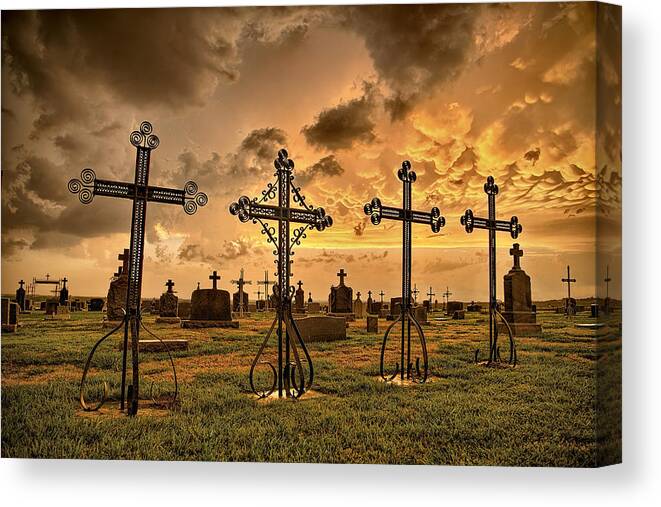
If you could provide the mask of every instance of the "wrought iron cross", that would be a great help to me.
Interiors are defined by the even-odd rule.
[[[567,283],[567,300],[565,306],[565,315],[573,315],[576,313],[575,308],[572,304],[571,299],[571,283],[575,283],[577,281],[575,278],[571,278],[570,271],[570,267],[571,266],[567,265],[567,277],[562,279],[561,281]]]
[[[205,206],[208,201],[206,194],[199,192],[197,184],[189,180],[182,190],[149,185],[149,177],[151,152],[158,147],[160,140],[153,132],[153,126],[145,121],[140,124],[140,129],[130,134],[130,142],[136,149],[135,175],[133,183],[97,179],[93,170],[89,168],[83,169],[80,179],[71,179],[68,184],[69,191],[78,195],[80,201],[84,204],[90,204],[95,195],[132,200],[132,212],[131,235],[128,264],[128,285],[124,324],[124,335],[120,410],[124,410],[126,373],[126,364],[129,328],[131,333],[132,384],[129,389],[130,403],[128,415],[136,415],[138,410],[139,388],[139,368],[138,355],[140,326],[144,327],[141,316],[141,296],[147,202],[181,205],[186,213],[190,215],[194,214],[199,206]],[[105,402],[105,396],[96,407],[88,407],[84,400],[83,387],[90,363],[97,346],[104,340],[120,328],[121,324],[100,340],[90,352],[81,382],[80,402],[85,410],[96,410]]]
[[[497,308],[496,291],[496,232],[509,232],[512,238],[516,239],[522,231],[522,226],[518,223],[518,218],[513,215],[509,221],[496,219],[496,196],[499,191],[498,185],[496,185],[492,176],[488,176],[487,180],[483,188],[488,200],[488,218],[475,217],[471,209],[467,209],[460,220],[467,233],[472,233],[475,228],[488,230],[489,246],[489,304],[490,308],[489,317],[489,357],[487,365],[499,360],[500,355],[497,342],[498,332],[496,320],[497,316],[505,322],[510,336],[510,351],[509,364],[516,364],[516,352],[513,337],[509,325]],[[475,351],[475,361],[477,362],[479,350]]]
[[[265,304],[264,309],[268,311],[269,305],[269,299],[271,283],[269,280],[268,274],[268,270],[265,270],[264,275],[264,280],[260,281],[257,282],[258,285],[263,285],[264,287]]]
[[[417,295],[418,295],[420,291],[417,288],[417,284],[415,284],[413,289],[412,291],[414,302],[417,303]]]
[[[433,291],[432,286],[430,286],[427,295],[429,296],[430,308],[433,301],[433,296],[435,296],[435,294]]]
[[[606,272],[606,278],[605,276],[604,281],[606,284],[606,299],[610,298],[609,297],[609,284],[612,280],[609,275],[609,265],[607,265]]]
[[[274,288],[277,304],[276,316],[251,366],[249,378],[253,392],[260,397],[266,397],[275,392],[277,386],[278,396],[298,398],[312,385],[314,375],[313,364],[291,312],[291,300],[295,292],[290,283],[293,248],[307,236],[306,232],[313,228],[320,232],[332,225],[332,218],[326,214],[323,208],[315,208],[307,204],[305,198],[300,192],[300,187],[293,185],[294,161],[288,158],[287,150],[281,149],[275,162],[275,181],[268,184],[261,197],[252,199],[243,196],[230,206],[230,213],[237,216],[242,223],[250,221],[260,224],[268,242],[275,246],[277,283]],[[273,382],[269,390],[257,391],[254,382],[254,372],[257,364],[266,364],[273,372]],[[278,341],[278,363],[277,368],[269,362],[264,361],[260,363],[260,358],[276,326]],[[298,348],[299,344],[307,362],[309,372],[307,381]],[[277,222],[278,232],[270,225],[269,221]],[[291,233],[290,228],[291,223],[300,224]],[[296,207],[289,206],[292,198],[300,206]],[[277,204],[266,204],[277,197]]]
[[[374,225],[379,225],[382,219],[387,219],[401,221],[403,225],[402,248],[402,300],[399,317],[389,326],[384,335],[381,349],[380,368],[381,377],[387,381],[392,381],[399,372],[401,381],[405,378],[425,383],[428,375],[428,361],[425,337],[421,327],[412,312],[411,295],[411,250],[412,236],[411,229],[413,223],[425,224],[431,227],[432,232],[437,233],[445,224],[445,219],[441,214],[438,207],[433,207],[430,212],[412,211],[411,188],[417,177],[415,172],[411,170],[411,165],[409,161],[404,161],[398,172],[398,177],[403,184],[403,208],[397,208],[383,205],[378,197],[374,197],[370,203],[365,204],[364,211]],[[396,364],[395,371],[391,376],[387,377],[384,371],[385,352],[387,339],[392,329],[399,321],[402,325],[401,338],[400,362]],[[423,370],[420,370],[420,358],[416,360],[414,373],[411,361],[411,324],[413,324],[419,336],[423,357]]]

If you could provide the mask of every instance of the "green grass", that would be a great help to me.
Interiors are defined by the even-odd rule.
[[[571,321],[547,312],[538,316],[545,329],[544,337],[517,339],[519,365],[514,369],[491,369],[472,364],[474,349],[485,344],[485,315],[467,314],[468,320],[437,322],[425,327],[430,353],[431,381],[426,385],[403,387],[378,382],[380,335],[365,333],[363,320],[351,325],[347,341],[309,344],[315,367],[315,397],[298,401],[257,402],[249,392],[248,369],[269,323],[265,314],[241,323],[241,329],[192,330],[156,325],[149,316],[146,324],[162,338],[189,338],[190,349],[174,354],[180,381],[179,405],[169,413],[143,411],[135,418],[116,416],[116,401],[109,402],[100,416],[82,416],[77,403],[80,375],[88,350],[102,334],[99,313],[74,313],[70,321],[46,322],[39,312],[24,316],[18,333],[2,335],[2,457],[306,462],[542,466],[589,466],[621,460],[620,391],[621,338],[617,336],[596,336],[594,331],[573,328],[573,322],[590,321],[585,315]],[[119,336],[110,338],[96,353],[89,395],[92,399],[106,380],[115,399],[119,391]],[[154,382],[156,392],[172,388],[166,354],[141,354],[141,388],[144,395]]]

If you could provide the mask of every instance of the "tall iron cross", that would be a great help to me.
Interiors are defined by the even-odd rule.
[[[415,284],[413,289],[412,291],[414,302],[418,303],[417,302],[417,295],[418,295],[420,291],[417,288],[417,284]]]
[[[446,287],[446,291],[442,294],[445,300],[445,302],[446,306],[448,301],[449,303],[449,296],[453,294],[453,293],[449,291],[449,287],[447,285]]]
[[[175,284],[171,279],[167,279],[169,280],[165,283],[165,286],[167,286],[167,292],[170,293],[174,293],[173,288]]]
[[[84,204],[90,204],[95,195],[132,200],[132,214],[130,246],[129,250],[128,281],[125,315],[121,395],[120,409],[124,410],[126,371],[126,360],[128,345],[128,333],[131,328],[132,382],[128,415],[136,415],[138,410],[139,386],[139,364],[138,360],[139,330],[141,323],[141,295],[147,202],[181,205],[187,214],[194,214],[199,206],[205,206],[208,201],[206,194],[199,192],[197,184],[189,180],[182,190],[149,185],[149,177],[151,152],[158,147],[160,140],[153,132],[153,127],[149,122],[143,121],[138,129],[130,134],[130,142],[136,149],[134,183],[97,179],[93,170],[89,168],[83,169],[80,179],[71,179],[68,184],[69,191],[78,195],[80,201]],[[81,405],[87,410],[82,391],[87,369],[85,369],[81,383]],[[95,348],[88,359],[89,364]]]
[[[242,222],[250,221],[260,224],[268,242],[275,246],[277,283],[275,287],[277,303],[277,311],[274,321],[253,362],[250,371],[250,382],[253,392],[260,397],[266,397],[273,393],[277,387],[279,397],[300,397],[312,384],[314,375],[313,364],[291,312],[291,299],[295,292],[290,283],[293,248],[307,236],[306,232],[313,228],[321,232],[332,225],[332,218],[326,214],[323,208],[315,208],[307,204],[306,199],[300,192],[300,187],[293,185],[294,162],[289,158],[286,150],[281,149],[275,162],[275,182],[270,182],[260,198],[251,199],[246,196],[240,197],[237,202],[231,204],[229,211]],[[270,389],[259,391],[254,386],[254,371],[273,331],[277,326],[278,360],[277,370],[273,364],[265,362],[274,374],[273,384]],[[307,382],[298,349],[299,344],[307,362],[309,372]],[[277,234],[274,226],[269,225],[270,221],[277,222]],[[297,225],[293,232],[289,229],[292,223]],[[299,207],[291,207],[291,198]],[[277,198],[277,204],[267,204]],[[293,353],[294,362],[290,361]]]
[[[398,177],[403,185],[403,202],[402,209],[383,205],[378,197],[374,197],[370,203],[365,204],[364,213],[369,216],[373,225],[379,225],[382,219],[401,221],[403,225],[402,242],[402,301],[400,309],[400,316],[389,326],[384,335],[381,350],[380,373],[382,378],[387,381],[393,380],[399,372],[401,381],[405,378],[422,382],[426,381],[428,373],[428,361],[425,337],[421,327],[411,310],[411,263],[412,223],[427,225],[431,227],[432,232],[437,233],[445,224],[445,219],[441,214],[438,207],[433,207],[430,212],[412,211],[412,183],[416,181],[416,173],[411,170],[411,165],[409,161],[404,161],[398,172]],[[384,370],[384,363],[387,338],[393,328],[399,321],[402,325],[401,338],[400,363],[396,364],[395,372],[390,377],[386,377]],[[411,359],[411,337],[410,332],[412,322],[417,331],[422,349],[424,367],[421,373],[419,366],[419,357],[416,361],[416,371],[414,375]]]
[[[576,283],[577,280],[575,278],[571,278],[570,270],[570,266],[568,265],[567,265],[567,276],[566,278],[562,278],[561,282],[567,283],[567,299],[571,301],[571,283]]]
[[[380,301],[381,303],[385,302],[383,300],[385,293],[381,290],[379,294],[380,296]]]
[[[432,286],[430,286],[427,295],[429,296],[429,300],[430,304],[430,306],[433,300],[433,296],[435,296],[435,294],[433,291]]]
[[[251,285],[253,281],[248,281],[244,279],[244,269],[241,267],[239,279],[233,280],[232,279],[231,283],[236,284],[238,288],[239,304],[239,312],[241,316],[245,310],[247,312],[247,307],[244,308],[244,285]]]
[[[490,348],[488,365],[499,359],[497,342],[498,334],[496,319],[497,314],[504,320],[497,307],[496,292],[496,232],[509,232],[512,238],[516,239],[522,231],[522,226],[518,223],[518,218],[513,215],[509,221],[496,219],[496,196],[499,191],[498,185],[496,185],[492,176],[488,176],[483,188],[487,195],[488,213],[488,218],[475,217],[471,209],[467,209],[460,220],[467,233],[472,233],[475,228],[488,230],[489,252],[489,340]],[[513,338],[510,332],[510,363],[516,362]],[[477,361],[478,350],[476,351],[475,357]]]

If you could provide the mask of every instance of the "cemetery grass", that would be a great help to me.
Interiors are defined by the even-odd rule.
[[[573,323],[594,321],[580,314],[573,322],[560,315],[541,313],[544,337],[517,339],[519,363],[515,369],[485,368],[472,363],[475,348],[485,349],[487,315],[467,314],[467,320],[435,322],[425,327],[430,353],[430,382],[407,388],[378,381],[381,334],[366,334],[364,319],[351,324],[347,341],[308,344],[315,366],[314,396],[298,401],[256,401],[249,391],[248,369],[270,322],[268,313],[241,321],[241,328],[188,330],[154,323],[154,317],[146,316],[146,324],[162,338],[189,338],[189,350],[174,353],[179,381],[179,404],[171,411],[143,409],[135,419],[120,415],[116,409],[119,390],[119,336],[108,339],[96,354],[87,397],[94,400],[106,380],[112,397],[100,414],[84,414],[77,404],[80,376],[89,349],[102,334],[100,313],[74,312],[70,321],[46,322],[40,312],[24,315],[18,333],[2,335],[2,457],[109,459],[482,465],[587,467],[620,459],[619,426],[607,427],[599,416],[619,417],[621,400],[618,382],[606,382],[598,397],[596,374],[612,380],[620,374],[621,339],[618,333],[595,339],[595,330],[575,329]],[[171,375],[166,354],[141,354],[141,397],[172,390]],[[596,438],[606,444],[600,451]]]

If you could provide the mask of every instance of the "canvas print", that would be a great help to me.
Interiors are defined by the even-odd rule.
[[[2,457],[11,458],[124,459],[273,462],[594,467],[621,462],[622,251],[621,246],[621,7],[600,2],[16,11],[2,11]]]

